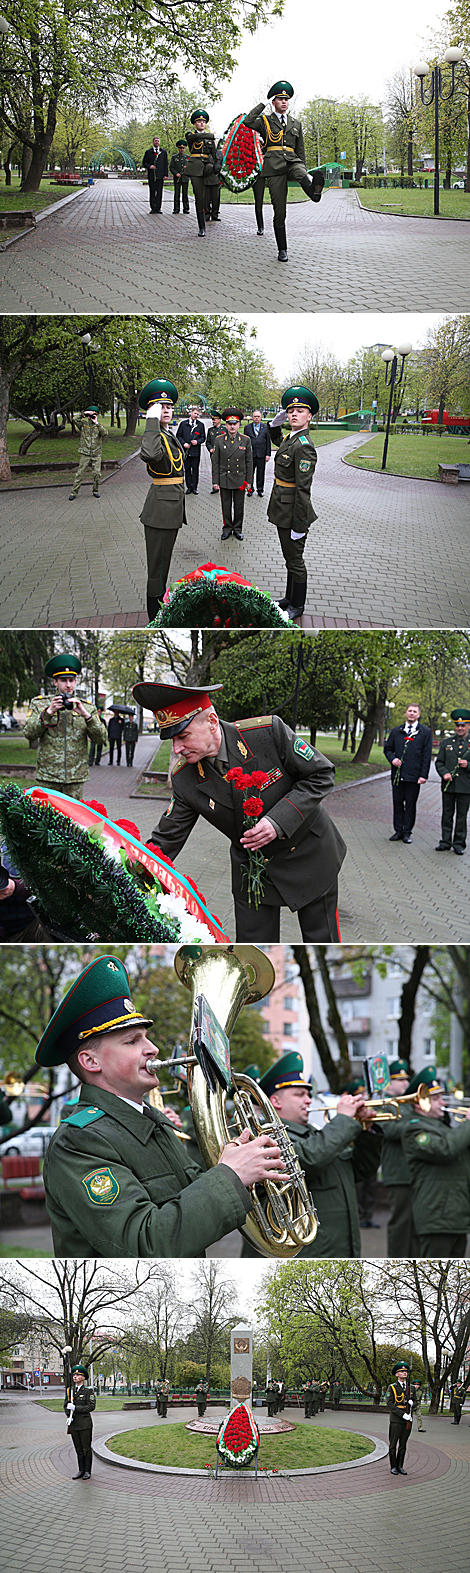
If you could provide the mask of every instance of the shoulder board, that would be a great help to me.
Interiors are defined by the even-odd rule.
[[[105,1114],[105,1111],[97,1108],[86,1106],[72,1114],[62,1121],[62,1125],[68,1124],[79,1128],[83,1128],[94,1122]]]
[[[245,731],[258,728],[267,727],[272,724],[272,715],[258,717],[239,720],[234,723],[240,730]]]
[[[410,1119],[409,1124],[410,1126],[415,1125],[421,1125],[421,1120],[419,1116],[414,1116]]]
[[[172,777],[174,776],[184,768],[188,762],[185,758],[181,756],[175,765],[172,770]]]
[[[300,444],[301,443],[305,445],[305,444],[309,444],[310,440],[310,438],[302,433],[299,437]]]

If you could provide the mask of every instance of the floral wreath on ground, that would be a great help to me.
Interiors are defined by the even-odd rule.
[[[103,804],[72,799],[56,791],[38,788],[25,791],[13,784],[0,789],[0,833],[20,874],[38,900],[46,922],[72,939],[84,938],[109,941],[227,942],[225,934],[192,881],[176,872],[172,864],[155,844],[143,845],[137,825],[127,820],[111,822]]]
[[[280,609],[268,593],[259,589],[236,572],[229,571],[209,562],[171,584],[165,594],[161,610],[149,627],[163,628],[180,627],[284,627],[293,628],[287,613]]]
[[[251,1409],[247,1404],[242,1403],[236,1406],[224,1420],[218,1434],[216,1444],[218,1454],[229,1467],[238,1468],[243,1467],[252,1460],[258,1450],[260,1437]]]
[[[250,188],[262,172],[263,164],[262,145],[258,133],[245,125],[243,115],[239,114],[231,123],[219,145],[220,173],[224,185],[233,193],[238,193]]]

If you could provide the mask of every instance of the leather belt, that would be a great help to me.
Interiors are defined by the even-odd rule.
[[[160,486],[179,485],[184,485],[184,478],[179,479],[167,478],[153,478],[152,483],[154,485]]]
[[[275,485],[290,489],[296,489],[296,482],[286,482],[279,479],[275,476]]]

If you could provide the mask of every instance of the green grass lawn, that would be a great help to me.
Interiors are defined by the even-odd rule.
[[[36,749],[30,749],[28,741],[15,728],[14,732],[0,733],[0,764],[22,765],[31,762],[32,773],[34,774],[36,762]]]
[[[252,189],[237,194],[230,191],[222,185],[221,190],[221,204],[250,205],[254,208],[254,198]],[[287,196],[287,203],[311,200],[299,185],[293,185],[288,187]],[[264,207],[271,208],[272,204],[268,188],[266,185],[263,203]],[[268,215],[270,223],[272,215]],[[191,192],[191,185],[189,189]]]
[[[340,786],[350,781],[361,780],[389,768],[381,747],[377,743],[372,746],[368,762],[364,764],[356,764],[350,752],[343,752],[342,743],[334,734],[325,735],[317,734],[316,748],[322,753],[334,764],[336,771],[336,786]],[[302,735],[309,741],[309,733],[305,731]]]
[[[366,1438],[346,1432],[299,1424],[294,1432],[262,1437],[259,1452],[259,1463],[263,1468],[292,1469],[349,1461],[373,1451],[374,1444]],[[167,1429],[159,1426],[139,1430],[112,1438],[107,1444],[109,1450],[122,1456],[177,1468],[203,1468],[207,1465],[216,1466],[215,1437],[206,1438],[188,1431],[183,1423],[173,1423]]]
[[[12,183],[10,187],[6,187],[4,178],[0,182],[0,212],[24,210],[31,210],[38,212],[54,203],[59,201],[76,189],[76,186],[58,186],[50,180],[50,176],[45,176],[38,192],[21,192],[20,187],[20,179],[16,176],[12,176]]]
[[[9,418],[7,429],[8,446],[10,461],[31,465],[32,469],[37,463],[52,462],[70,462],[78,465],[78,437],[71,435],[70,428],[56,439],[51,439],[39,437],[31,446],[25,456],[19,455],[19,448],[22,441],[31,431],[29,423]],[[140,448],[140,432],[131,436],[126,436],[123,426],[120,431],[116,426],[111,430],[109,415],[100,416],[101,421],[111,434],[103,443],[102,455],[104,460],[121,460]]]
[[[433,188],[431,177],[428,189],[404,189],[398,188],[358,189],[358,195],[362,206],[370,210],[386,213],[433,218]],[[470,220],[470,194],[460,190],[439,190],[440,218],[454,218]]]
[[[440,437],[429,434],[412,436],[391,433],[389,440],[387,459],[387,471],[392,474],[438,481],[438,463],[470,463],[470,450],[467,438],[453,437],[444,435]],[[384,433],[375,435],[366,445],[346,456],[345,462],[359,469],[380,472],[381,468],[384,443]]]

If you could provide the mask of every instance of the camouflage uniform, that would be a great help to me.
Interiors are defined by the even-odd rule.
[[[30,741],[38,740],[36,775],[37,785],[63,792],[68,796],[80,799],[84,782],[88,777],[88,742],[102,745],[107,742],[107,732],[104,723],[100,722],[96,707],[91,705],[87,721],[73,709],[62,709],[50,717],[45,714],[50,702],[49,697],[40,695],[33,699],[24,730],[25,737]]]
[[[79,454],[79,466],[73,482],[71,496],[76,496],[83,481],[87,470],[91,467],[94,494],[98,496],[101,473],[102,441],[110,436],[107,429],[100,421],[94,421],[83,414],[76,423],[80,433]]]

